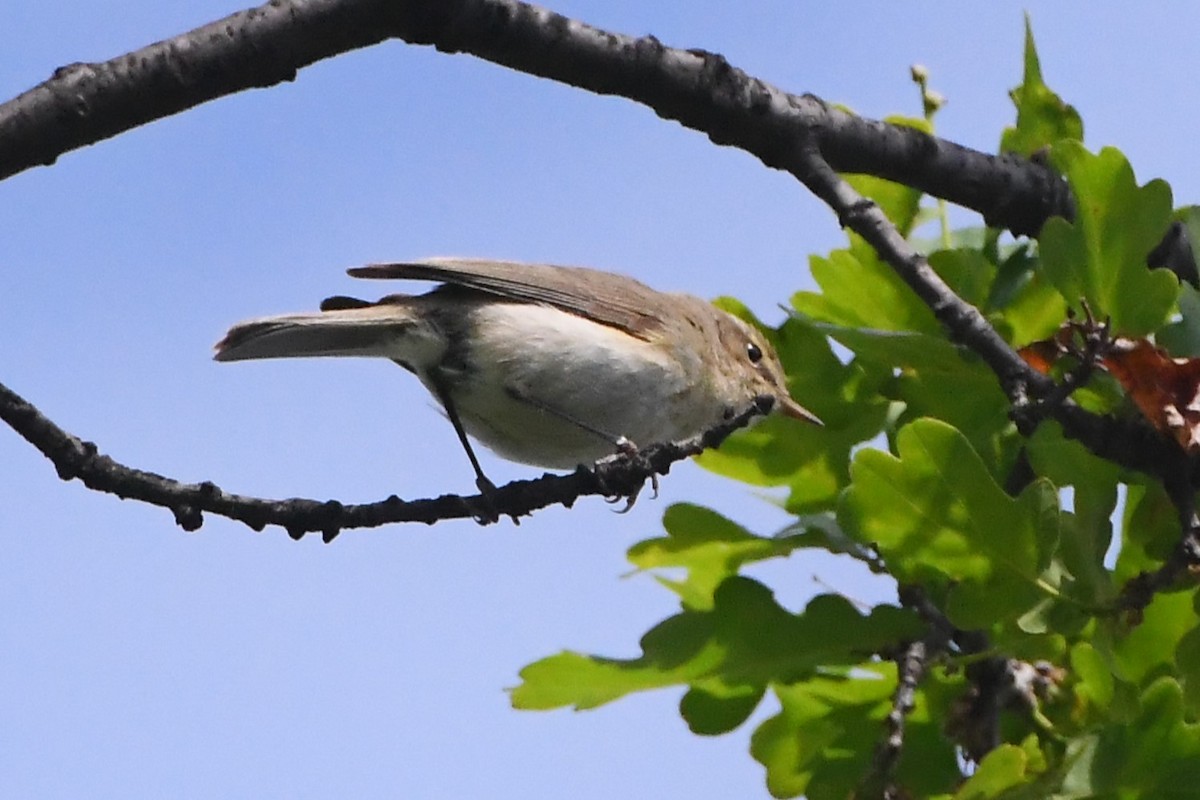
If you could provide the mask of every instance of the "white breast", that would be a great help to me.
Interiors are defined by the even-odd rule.
[[[489,303],[475,308],[466,375],[451,392],[464,426],[471,435],[507,459],[553,468],[568,468],[592,462],[613,452],[612,444],[566,419],[578,420],[615,438],[623,436],[640,445],[683,438],[719,420],[719,403],[688,377],[687,368],[667,350],[620,331],[550,307],[527,304]],[[705,420],[696,423],[698,412]]]

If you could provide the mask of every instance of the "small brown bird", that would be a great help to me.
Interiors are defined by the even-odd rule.
[[[475,259],[441,258],[416,262],[372,265],[349,270],[350,275],[363,278],[432,280],[443,284],[421,295],[393,294],[374,302],[335,296],[321,303],[321,311],[256,319],[235,325],[216,346],[216,361],[313,356],[364,356],[390,359],[416,375],[444,408],[475,470],[480,488],[490,486],[471,448],[467,433],[510,460],[551,468],[574,468],[635,445],[683,439],[700,433],[765,399],[786,416],[818,424],[819,419],[790,398],[781,364],[767,341],[752,326],[692,295],[658,292],[631,278],[599,270]]]

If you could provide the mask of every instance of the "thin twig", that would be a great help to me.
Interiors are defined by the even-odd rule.
[[[906,720],[915,707],[916,691],[928,668],[929,644],[925,639],[911,642],[896,659],[898,683],[893,696],[892,705],[884,721],[885,735],[876,748],[869,774],[856,796],[867,797],[877,796],[887,800],[904,796],[895,782],[895,773],[903,748]]]
[[[1194,488],[1185,480],[1177,479],[1166,483],[1167,491],[1178,513],[1183,534],[1167,560],[1156,570],[1140,573],[1123,586],[1116,606],[1132,617],[1132,621],[1139,622],[1143,611],[1153,600],[1157,593],[1167,590],[1177,585],[1185,575],[1190,575],[1193,581],[1200,575],[1200,516],[1196,508]]]
[[[932,662],[943,656],[959,633],[944,614],[930,599],[922,587],[915,585],[902,585],[897,589],[901,605],[915,610],[927,626],[927,634],[920,639],[906,644],[893,656],[897,666],[897,687],[893,694],[891,707],[884,720],[884,736],[876,747],[870,770],[861,782],[856,797],[878,797],[888,800],[905,796],[893,777],[902,755],[907,717],[915,709],[916,693]]]

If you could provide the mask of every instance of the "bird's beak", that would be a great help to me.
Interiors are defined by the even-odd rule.
[[[778,399],[778,411],[788,417],[824,427],[824,423],[814,414],[793,400],[790,396],[783,394]]]

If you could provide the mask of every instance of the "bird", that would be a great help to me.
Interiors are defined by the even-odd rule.
[[[783,367],[767,339],[751,324],[691,294],[660,292],[631,277],[597,269],[472,258],[434,258],[407,262],[372,264],[347,270],[355,278],[434,281],[440,285],[424,294],[390,294],[374,302],[346,296],[327,297],[317,311],[263,317],[238,323],[216,344],[214,359],[221,362],[296,357],[372,357],[389,359],[415,375],[441,405],[469,459],[481,491],[494,490],[471,446],[471,436],[507,460],[552,469],[573,469],[619,452],[637,452],[638,446],[693,437],[756,405],[814,425],[822,421],[790,396]]]

